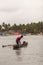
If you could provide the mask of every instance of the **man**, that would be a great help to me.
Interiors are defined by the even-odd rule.
[[[18,48],[21,44],[20,40],[24,37],[21,35],[21,36],[16,38],[16,42],[18,46]]]

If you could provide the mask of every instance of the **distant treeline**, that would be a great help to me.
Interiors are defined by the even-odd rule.
[[[36,23],[30,23],[29,25],[29,23],[25,25],[26,24],[22,24],[16,25],[18,24],[13,24],[12,26],[9,24],[7,24],[3,22],[1,26],[0,24],[0,33],[2,30],[2,32],[11,30],[16,31],[21,31],[23,33],[29,33],[36,34],[42,32],[43,34],[43,21]]]

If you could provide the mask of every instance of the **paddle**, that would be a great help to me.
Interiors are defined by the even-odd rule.
[[[2,45],[3,48],[9,46],[15,46],[13,45]]]

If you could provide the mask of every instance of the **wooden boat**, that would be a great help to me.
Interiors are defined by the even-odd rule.
[[[13,45],[13,49],[18,49],[23,47],[27,47],[28,43],[24,41],[23,44],[22,44],[18,47],[17,45]]]
[[[12,46],[14,50],[15,49],[18,49],[23,47],[27,47],[28,43],[29,42],[23,41],[23,43],[19,46],[15,44],[13,45],[2,45],[3,49],[5,47]]]

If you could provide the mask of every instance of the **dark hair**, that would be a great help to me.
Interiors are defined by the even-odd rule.
[[[21,39],[23,36],[24,35],[21,35]]]

